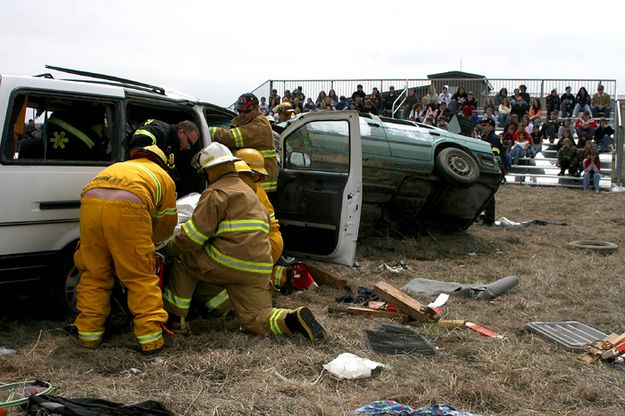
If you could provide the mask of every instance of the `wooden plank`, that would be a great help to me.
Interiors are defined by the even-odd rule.
[[[387,302],[397,307],[398,309],[416,320],[422,320],[429,319],[426,310],[426,306],[387,283],[383,281],[377,282],[374,287],[374,292]]]
[[[342,289],[347,286],[347,280],[342,279],[331,273],[315,265],[306,262],[306,266],[307,266],[316,283],[322,286],[327,286]]]
[[[339,305],[335,306],[328,306],[328,313],[346,313],[354,315],[358,315],[362,316],[371,317],[390,319],[403,323],[407,323],[411,321],[411,317],[403,313],[398,312],[394,312],[376,309],[372,309],[364,307],[350,306],[346,306]]]

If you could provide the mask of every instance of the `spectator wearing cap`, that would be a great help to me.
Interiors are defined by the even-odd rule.
[[[250,147],[260,151],[263,155],[265,162],[265,168],[269,174],[260,182],[263,188],[267,193],[277,191],[277,178],[278,174],[277,155],[273,135],[273,131],[269,122],[265,116],[260,112],[258,99],[253,93],[243,93],[236,102],[236,109],[240,114],[231,121],[232,128],[214,127],[209,128],[211,139],[224,145],[233,150]]]
[[[610,103],[610,96],[604,92],[604,85],[599,84],[597,88],[597,93],[594,94],[591,101],[592,107],[592,111],[593,117],[598,117],[602,116],[609,119],[611,110]]]
[[[575,105],[575,96],[572,95],[570,86],[565,87],[565,93],[560,97],[562,116],[563,118],[572,117],[573,109]]]

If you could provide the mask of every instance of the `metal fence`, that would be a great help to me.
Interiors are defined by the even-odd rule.
[[[349,98],[356,89],[356,85],[362,85],[365,93],[369,94],[375,86],[382,93],[389,90],[390,85],[399,91],[409,88],[428,87],[432,84],[440,94],[443,85],[448,85],[451,93],[455,93],[460,85],[467,91],[473,91],[480,105],[484,104],[487,97],[497,95],[501,88],[506,88],[510,96],[514,89],[524,84],[532,98],[545,98],[552,89],[556,89],[559,95],[563,94],[567,85],[571,87],[572,94],[576,94],[581,87],[585,87],[591,96],[595,93],[598,84],[602,84],[605,92],[615,99],[617,89],[616,80],[588,79],[512,79],[476,78],[454,78],[438,79],[360,79],[338,80],[268,80],[252,91],[257,97],[269,97],[273,88],[277,90],[278,95],[283,96],[286,90],[292,91],[300,85],[305,96],[312,98],[315,102],[321,90],[327,93],[333,89],[338,96],[342,95]]]

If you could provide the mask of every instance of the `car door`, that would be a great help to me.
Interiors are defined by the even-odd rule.
[[[331,112],[305,113],[286,128],[281,136],[281,167],[276,194],[272,196],[285,244],[285,253],[292,255],[353,266],[362,205],[362,152],[358,113],[351,111]]]

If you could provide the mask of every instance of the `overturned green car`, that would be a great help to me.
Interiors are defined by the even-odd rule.
[[[330,237],[336,243],[343,233],[357,237],[359,226],[374,226],[383,221],[405,232],[424,227],[433,227],[456,231],[468,228],[474,221],[497,190],[501,181],[501,171],[488,143],[416,123],[348,111],[328,112],[304,113],[275,127],[281,133],[279,153],[282,161],[275,204],[276,210],[289,249],[301,252],[320,250],[318,242]],[[329,242],[326,247],[335,247]]]

